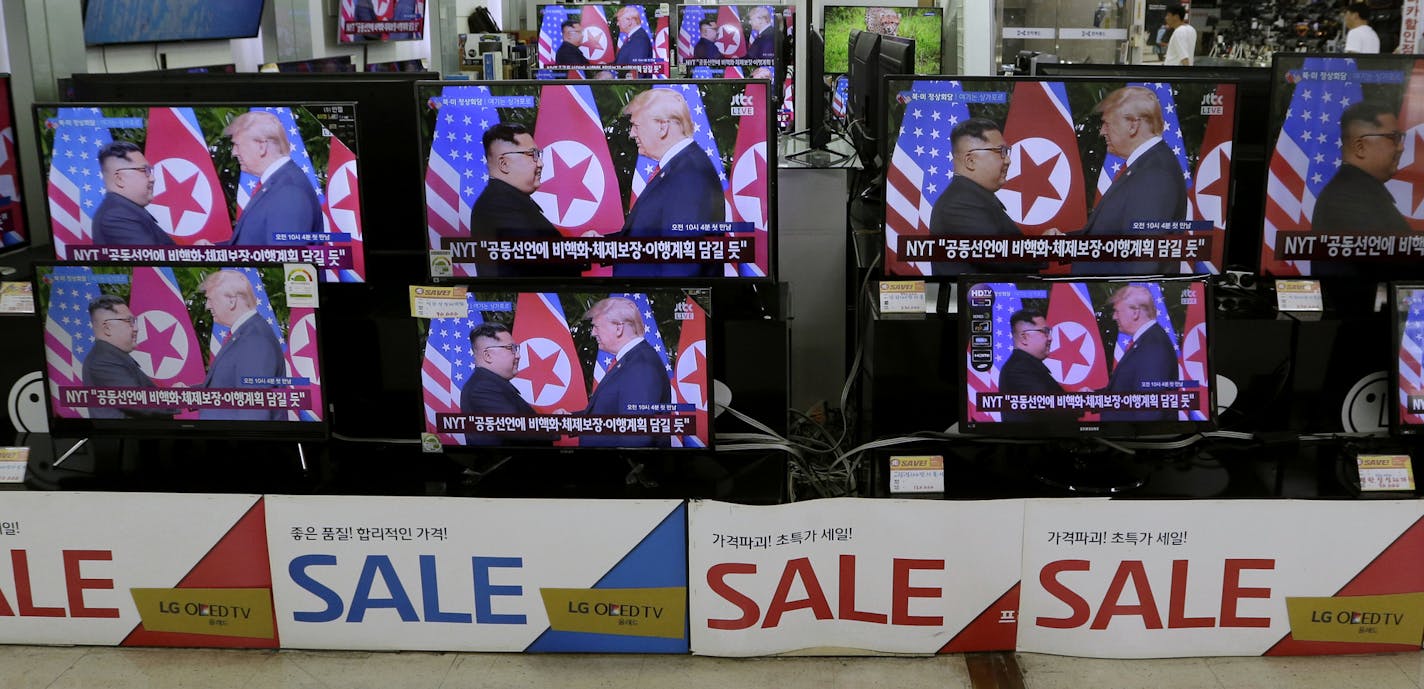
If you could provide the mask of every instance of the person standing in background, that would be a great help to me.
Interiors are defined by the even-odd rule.
[[[1173,4],[1166,8],[1165,21],[1166,25],[1171,31],[1166,53],[1164,60],[1164,64],[1172,66],[1193,66],[1197,44],[1197,32],[1186,20],[1186,9],[1180,4]]]
[[[1380,50],[1380,43],[1378,35],[1369,24],[1371,13],[1369,6],[1364,2],[1353,2],[1347,6],[1344,15],[1344,23],[1348,30],[1344,50],[1348,53],[1355,53],[1378,54]]]

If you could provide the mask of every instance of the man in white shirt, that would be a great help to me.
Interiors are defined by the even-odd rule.
[[[1197,42],[1197,31],[1185,21],[1186,9],[1180,4],[1174,4],[1166,8],[1165,23],[1172,30],[1163,64],[1174,66],[1193,66]]]
[[[1348,30],[1346,37],[1345,52],[1350,53],[1361,53],[1378,54],[1380,50],[1380,43],[1378,35],[1369,24],[1370,12],[1369,6],[1363,2],[1354,2],[1347,6],[1344,15],[1344,23]]]

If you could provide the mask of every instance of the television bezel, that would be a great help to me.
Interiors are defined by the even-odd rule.
[[[316,363],[321,401],[321,420],[308,422],[301,421],[175,420],[65,418],[55,414],[50,367],[46,353],[42,373],[44,386],[45,408],[51,435],[58,437],[225,438],[289,440],[294,442],[327,440],[330,433],[331,402],[326,395],[325,351],[320,307],[313,307],[313,314],[317,353]],[[222,269],[240,267],[250,267],[262,269],[281,269],[283,264],[265,263],[245,266],[229,263],[204,263],[178,264],[163,262],[100,263],[72,261],[36,260],[32,288],[36,297],[36,316],[40,323],[38,345],[42,353],[47,351],[45,325],[47,310],[39,309],[38,296],[44,287],[43,276],[57,267],[126,268],[154,267]],[[205,372],[210,366],[210,361],[204,364]]]
[[[16,116],[16,112],[11,73],[0,71],[0,94],[4,97],[10,120],[10,127],[15,140],[13,148],[15,157],[14,176],[16,192],[19,196],[15,201],[16,213],[23,228],[21,241],[8,245],[0,246],[0,256],[6,255],[27,249],[32,245],[35,228],[30,225],[25,197],[23,164],[20,141],[19,141],[21,126]],[[48,210],[46,210],[46,219],[48,219]]]
[[[169,38],[155,38],[150,35],[139,35],[125,40],[92,42],[83,28],[89,24],[90,9],[97,2],[119,2],[119,0],[83,0],[81,15],[81,29],[86,47],[99,47],[103,46],[166,43],[185,43],[222,40],[247,39],[254,38],[260,35],[262,19],[266,12],[267,0],[251,0],[258,5],[251,33],[236,32],[229,34],[203,36],[199,37],[185,36]]]
[[[677,286],[692,282],[710,284],[760,284],[775,283],[778,275],[778,239],[780,227],[778,208],[778,169],[771,157],[778,148],[777,136],[780,132],[776,119],[776,107],[768,107],[766,116],[768,161],[767,168],[767,242],[766,275],[758,277],[725,276],[690,278],[686,277],[604,278],[591,276],[568,278],[570,282],[594,284],[601,280],[636,280],[639,285],[666,284]],[[698,85],[739,84],[746,85],[759,84],[768,87],[768,100],[775,87],[764,79],[736,79],[581,80],[436,80],[416,82],[414,103],[421,123],[425,118],[427,89],[466,86],[494,86],[507,87],[530,86],[572,86],[605,84],[609,86],[653,86],[687,84]],[[422,132],[419,143],[420,182],[424,183],[430,152],[429,144]],[[456,284],[462,281],[493,279],[467,276],[445,276],[427,275],[436,284]],[[437,248],[429,246],[428,221],[425,214],[429,210],[422,197],[422,232],[426,255]],[[548,277],[501,277],[495,279],[513,284],[548,282]]]
[[[958,348],[954,352],[955,372],[959,377],[956,387],[958,414],[957,422],[960,433],[991,437],[1023,437],[1064,440],[1094,438],[1130,439],[1157,436],[1176,436],[1214,431],[1218,428],[1217,378],[1212,344],[1215,332],[1214,281],[1209,275],[1175,276],[1092,277],[1067,278],[1017,274],[976,274],[960,276],[957,285]],[[1099,422],[1093,426],[1086,426],[1080,421],[1072,430],[1065,424],[998,422],[970,422],[969,417],[968,351],[970,334],[969,291],[974,284],[1003,282],[1040,283],[1048,290],[1055,283],[1082,284],[1201,282],[1203,286],[1206,334],[1207,404],[1210,412],[1206,420]],[[1112,348],[1108,342],[1103,342],[1105,356],[1111,356]]]

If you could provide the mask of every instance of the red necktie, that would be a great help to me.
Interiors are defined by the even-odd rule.
[[[1112,180],[1115,184],[1127,171],[1127,167],[1125,163],[1124,163],[1113,176]]]
[[[654,167],[647,179],[647,184],[651,184],[660,172],[660,163],[654,165]],[[629,207],[630,211],[636,203],[638,198],[634,198]],[[646,192],[646,184],[643,191]]]
[[[253,188],[249,195],[248,203],[251,203],[263,185],[260,179]],[[240,218],[245,206],[237,209],[236,217],[235,219]]]

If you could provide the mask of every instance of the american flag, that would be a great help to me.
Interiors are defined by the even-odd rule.
[[[610,297],[620,297],[632,300],[639,310],[645,327],[644,338],[658,354],[669,377],[669,384],[672,396],[676,399],[676,390],[672,379],[673,371],[663,339],[659,332],[648,295],[644,293],[612,293]],[[594,374],[595,386],[600,382],[613,363],[614,355],[599,350],[595,362]]]
[[[831,104],[831,112],[833,117],[838,121],[843,122],[847,115],[848,89],[848,77],[845,75],[838,75],[835,78]]]
[[[469,312],[467,318],[430,319],[421,371],[426,432],[436,433],[436,413],[459,413],[461,390],[474,368],[473,354],[470,350],[469,331],[484,322],[481,312],[476,308],[476,294],[470,293],[466,296]],[[439,434],[442,444],[465,445],[464,434]]]
[[[1287,75],[1287,82],[1295,81],[1291,99],[1269,163],[1261,265],[1264,273],[1275,275],[1310,275],[1310,266],[1308,261],[1279,261],[1275,257],[1279,233],[1310,231],[1316,197],[1341,165],[1339,130],[1340,116],[1345,108],[1363,99],[1360,82],[1354,78],[1356,66],[1353,58],[1306,58],[1301,71]],[[1347,79],[1304,78],[1307,74],[1328,76],[1347,75]]]
[[[425,178],[426,213],[427,229],[431,248],[441,248],[441,239],[447,237],[470,237],[469,223],[470,209],[487,184],[488,174],[482,143],[483,132],[500,120],[496,109],[485,105],[469,105],[447,102],[438,107]],[[490,93],[487,86],[446,86],[437,99],[489,99]],[[473,265],[455,264],[456,274],[473,274]]]
[[[681,21],[679,25],[678,42],[678,59],[692,59],[694,54],[693,50],[700,37],[700,24],[706,15],[706,7],[698,5],[682,5],[679,9]]]
[[[1424,362],[1424,290],[1408,288],[1399,288],[1399,297],[1402,303],[1407,305],[1401,332],[1400,348],[1398,358],[1399,387],[1398,396],[1400,422],[1404,424],[1415,425],[1424,424],[1424,414],[1410,412],[1409,397],[1424,396]]]
[[[563,42],[561,24],[569,18],[570,7],[562,5],[541,5],[539,9],[542,15],[537,47],[538,51],[538,63],[540,67],[556,64],[556,54]],[[579,10],[574,7],[575,13]]]
[[[83,266],[55,266],[48,276],[50,293],[45,325],[45,352],[48,376],[54,412],[64,418],[87,418],[87,410],[59,404],[59,387],[82,386],[82,364],[93,345],[94,339],[88,311],[88,304],[101,294],[90,268]],[[47,269],[41,267],[42,280]]]
[[[911,87],[886,176],[886,266],[890,273],[929,275],[928,263],[901,264],[896,257],[899,236],[905,235],[923,235],[929,233],[929,221],[934,204],[953,177],[953,155],[950,134],[955,125],[970,116],[966,104],[957,96],[963,92],[959,81],[916,80]],[[949,95],[952,100],[914,100],[917,94]]]
[[[100,108],[59,108],[55,117],[60,123],[52,125],[55,130],[48,180],[47,193],[52,223],[52,235],[57,257],[68,258],[68,247],[78,244],[90,244],[92,235],[90,227],[93,213],[101,202],[105,193],[101,170],[96,155],[99,148],[111,142],[111,136],[106,128],[77,124],[73,122],[103,118]]]

